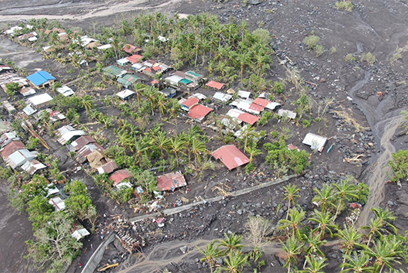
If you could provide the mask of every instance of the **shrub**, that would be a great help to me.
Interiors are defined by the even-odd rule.
[[[323,46],[321,45],[316,45],[314,49],[315,53],[316,53],[316,57],[318,57],[322,55],[323,55],[324,51],[325,51]]]
[[[283,84],[279,82],[275,82],[272,91],[278,94],[279,94],[283,93],[284,89],[284,85]]]
[[[306,128],[310,126],[311,124],[308,120],[304,119],[302,122],[304,127]]]
[[[363,53],[361,59],[362,62],[365,61],[371,65],[373,65],[375,62],[376,61],[376,57],[370,52],[366,53]]]
[[[333,54],[337,53],[337,49],[335,47],[331,47],[331,54]]]
[[[343,0],[341,1],[339,1],[335,3],[336,9],[341,10],[343,10],[347,11],[352,12],[352,11],[354,7],[353,3],[351,1]]]
[[[20,87],[18,83],[14,82],[10,83],[9,83],[5,85],[6,87],[6,91],[7,95],[11,97],[15,95],[20,89]]]
[[[388,164],[394,172],[394,176],[392,178],[391,176],[391,181],[396,182],[397,182],[408,177],[408,150],[401,150],[396,153],[392,153],[392,159]]]
[[[255,169],[255,167],[253,163],[251,161],[248,165],[247,163],[245,170],[246,170],[246,174],[248,174],[254,171]]]
[[[315,35],[310,35],[312,36],[305,37],[303,41],[307,46],[310,49],[314,49],[320,40],[320,37],[319,37]]]
[[[259,118],[258,124],[261,126],[263,126],[267,124],[272,117],[274,115],[270,112],[265,111],[260,119]]]
[[[345,61],[349,62],[353,62],[357,60],[356,59],[352,54],[353,53],[350,53],[345,56]]]

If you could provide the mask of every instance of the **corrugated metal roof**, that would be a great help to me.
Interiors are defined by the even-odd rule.
[[[34,84],[34,85],[39,86],[49,81],[50,80],[55,80],[55,79],[52,75],[45,71],[39,71],[27,77],[28,80]]]
[[[1,151],[1,154],[4,159],[13,153],[18,150],[25,149],[26,149],[26,147],[24,143],[22,141],[18,140],[14,140],[5,145],[4,147]]]
[[[193,106],[190,110],[188,114],[189,117],[196,120],[200,121],[204,119],[213,109],[210,108],[200,104]]]
[[[115,172],[111,175],[109,177],[113,182],[113,186],[115,186],[122,182],[124,180],[133,176],[131,172],[125,169],[123,169]]]
[[[49,94],[45,93],[41,94],[28,98],[29,103],[33,104],[34,106],[38,106],[48,102],[52,100],[53,98]]]
[[[238,118],[239,119],[247,123],[252,125],[258,121],[259,119],[259,117],[253,115],[248,113],[243,113],[239,115]]]
[[[309,146],[314,150],[316,150],[320,152],[322,152],[326,143],[328,139],[325,137],[311,133],[307,133],[302,143]]]
[[[249,160],[238,148],[233,145],[225,145],[213,152],[212,155],[214,158],[219,159],[226,165],[229,170],[231,170],[243,165],[248,164]]]
[[[180,172],[172,172],[174,173],[170,173],[162,175],[157,177],[157,181],[158,183],[157,188],[161,191],[166,191],[170,190],[174,191],[177,188],[183,187],[187,185],[184,175]]]
[[[211,81],[207,83],[206,86],[220,90],[223,88],[224,88],[225,84],[214,81]]]

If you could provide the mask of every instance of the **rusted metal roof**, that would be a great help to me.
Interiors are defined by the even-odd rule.
[[[5,145],[4,147],[1,151],[1,154],[4,159],[16,151],[22,149],[26,149],[26,147],[24,143],[22,141],[18,140],[14,140]]]
[[[109,177],[113,182],[113,186],[115,186],[122,182],[124,180],[128,178],[133,176],[131,172],[125,169],[123,169],[115,172],[111,175]]]
[[[177,188],[183,187],[187,185],[184,175],[180,172],[172,172],[174,173],[170,173],[162,175],[157,177],[157,181],[158,183],[157,188],[161,191],[166,191],[170,190],[174,191]]]
[[[87,135],[79,137],[77,140],[76,140],[71,143],[72,149],[75,151],[77,151],[84,147],[86,145],[90,143],[94,143],[96,142],[91,136]]]
[[[118,167],[114,161],[111,161],[107,163],[98,168],[97,169],[97,170],[99,174],[103,174],[105,173],[109,174],[116,170]]]

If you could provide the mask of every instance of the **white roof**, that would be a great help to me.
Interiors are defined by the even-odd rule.
[[[37,157],[37,152],[30,152],[30,151],[26,149],[22,149],[16,151],[10,155],[6,159],[7,164],[9,164],[13,169],[22,165],[27,161],[33,159]]]
[[[64,133],[66,134],[61,135],[61,136],[58,140],[58,142],[62,145],[66,144],[66,143],[74,137],[77,136],[81,136],[85,135],[85,132],[82,130],[73,130],[75,131],[71,131]]]
[[[112,46],[111,44],[106,44],[104,45],[98,46],[97,49],[100,50],[105,50],[113,47]]]
[[[250,97],[251,93],[252,92],[240,90],[238,92],[238,96],[242,98],[247,99]]]
[[[76,94],[75,93],[71,88],[65,85],[61,87],[56,89],[56,91],[60,93],[64,96],[66,97],[69,96]]]
[[[12,27],[9,29],[5,31],[5,34],[9,35],[13,35],[14,33],[15,32],[16,32],[23,29],[23,28],[19,26],[15,26],[13,27]]]
[[[65,209],[65,201],[63,200],[59,197],[54,197],[49,200],[49,204],[53,205],[55,207],[56,211],[60,211]]]
[[[216,92],[213,97],[213,98],[223,102],[227,102],[232,99],[232,96],[228,94],[225,94],[221,92]]]
[[[115,186],[119,189],[124,188],[131,188],[133,187],[131,183],[129,182],[122,182],[118,184]]]
[[[136,63],[131,66],[136,70],[140,70],[139,69],[145,68],[145,66],[139,63]]]
[[[189,97],[194,97],[199,99],[200,100],[205,100],[207,97],[201,93],[196,93],[192,95]]]
[[[307,133],[302,143],[309,146],[314,150],[316,150],[320,152],[322,152],[326,143],[328,139],[325,137],[317,135],[312,133]]]
[[[238,116],[244,113],[243,111],[236,109],[232,109],[228,111],[226,115],[233,118],[238,118]]]
[[[59,193],[58,187],[57,189],[53,183],[50,184],[48,184],[46,188],[47,190],[47,197],[51,195],[53,195],[57,193]]]
[[[32,115],[37,112],[37,109],[33,108],[31,105],[27,105],[23,110],[25,114],[30,115],[28,116]]]
[[[176,84],[182,80],[183,78],[179,76],[174,75],[166,78],[165,77],[165,81],[168,81],[172,83]]]
[[[83,228],[81,229],[76,230],[70,235],[78,241],[83,238],[91,234],[89,232],[87,229]]]
[[[287,117],[292,118],[290,119],[295,119],[296,117],[296,113],[292,111],[288,110],[280,109],[278,111],[278,115],[282,117],[286,116]]]
[[[135,92],[128,89],[126,89],[122,91],[115,94],[118,96],[122,99],[125,99],[130,96],[134,94],[135,94]]]
[[[116,61],[118,62],[116,63],[121,64],[126,64],[130,62],[127,58],[123,58]]]
[[[37,171],[41,169],[47,168],[46,167],[46,166],[37,160],[31,160],[26,162],[25,162],[21,167],[23,170],[32,175]]]
[[[233,117],[229,117],[231,116],[224,118],[221,120],[221,123],[225,126],[230,129],[234,129],[236,125],[238,125],[242,123],[242,121],[237,118]]]
[[[20,91],[19,91],[24,97],[32,95],[36,93],[36,92],[33,88],[27,87],[20,89]]]
[[[45,46],[44,45],[43,50],[46,51],[49,49],[53,47],[51,46]]]
[[[37,40],[37,37],[32,37],[28,38],[28,41],[33,42]]]
[[[165,42],[169,40],[168,38],[162,36],[158,36],[158,40],[162,41],[160,42]]]
[[[48,102],[52,100],[52,98],[49,94],[45,93],[38,95],[28,98],[28,101],[35,106],[37,106]]]
[[[237,108],[238,108],[247,112],[250,113],[257,115],[261,114],[259,113],[261,112],[251,109],[250,110],[250,106],[252,102],[251,100],[242,100],[238,103]]]
[[[81,45],[84,47],[90,43],[93,42],[98,41],[98,40],[91,38],[90,38],[87,36],[82,36],[80,37]]]
[[[271,110],[273,110],[277,107],[281,105],[280,103],[274,102],[270,102],[266,105],[266,109],[267,108]]]

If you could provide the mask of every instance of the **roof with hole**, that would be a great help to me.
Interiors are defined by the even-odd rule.
[[[229,170],[232,170],[240,166],[247,164],[249,160],[236,146],[232,145],[226,145],[221,147],[212,153],[212,156],[217,159],[220,159]]]
[[[161,191],[166,191],[170,190],[173,191],[177,188],[183,187],[187,185],[184,175],[180,172],[172,172],[174,173],[170,173],[162,175],[157,177],[157,181],[158,183],[157,188]]]
[[[113,186],[115,186],[122,182],[124,180],[133,176],[131,172],[125,169],[123,169],[115,172],[111,175],[109,177],[113,182]]]

